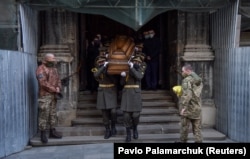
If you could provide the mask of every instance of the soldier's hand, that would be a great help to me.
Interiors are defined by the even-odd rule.
[[[56,87],[56,92],[59,93],[60,92],[60,88],[58,87]]]
[[[180,113],[181,116],[185,115],[184,114],[185,109],[183,108]]]
[[[137,47],[135,47],[135,51],[138,51],[140,49]]]
[[[126,76],[126,72],[122,71],[124,72],[121,72],[121,76],[124,77]]]
[[[109,62],[105,61],[107,62],[104,62],[104,67],[106,67],[107,66]]]
[[[133,68],[133,65],[135,65],[131,62],[130,62],[127,64],[131,67],[129,68]]]

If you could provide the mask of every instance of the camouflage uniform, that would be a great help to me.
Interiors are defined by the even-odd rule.
[[[139,124],[140,113],[142,109],[141,89],[141,80],[144,76],[144,75],[146,68],[146,63],[143,62],[139,67],[140,68],[135,69],[134,67],[130,69],[126,76],[121,79],[121,85],[123,85],[121,104],[121,110],[123,111],[124,115],[124,124],[126,128],[127,132],[127,141],[131,141],[128,137],[132,136],[130,134],[130,129],[133,128],[134,132],[134,139],[138,138],[137,128],[138,122]],[[135,133],[137,133],[136,135],[135,137]]]
[[[116,78],[115,79],[114,75],[108,75],[107,73],[107,69],[105,66],[101,65],[102,66],[97,66],[96,68],[92,69],[95,78],[99,83],[97,98],[97,106],[96,104],[97,109],[98,109],[102,110],[103,122],[104,125],[106,129],[106,132],[104,138],[106,139],[112,136],[116,135],[116,130],[115,126],[116,122],[116,115],[117,101],[117,97]],[[111,133],[110,130],[110,124],[111,126]],[[111,124],[110,122],[111,120]]]
[[[201,97],[200,97],[203,85],[201,78],[195,73],[193,72],[182,80],[182,94],[180,98],[179,105],[180,103],[180,110],[185,109],[183,116],[181,118],[181,123],[180,138],[181,142],[187,142],[188,136],[188,131],[190,123],[192,124],[192,128],[195,139],[195,142],[202,142],[201,125]]]
[[[39,106],[39,130],[43,131],[46,130],[48,124],[52,130],[55,126],[56,120],[56,105],[57,101],[55,97],[56,93],[56,87],[59,87],[61,90],[61,81],[58,74],[57,69],[54,67],[47,67],[43,64],[41,64],[37,69],[36,73],[39,84],[39,100],[38,98]]]

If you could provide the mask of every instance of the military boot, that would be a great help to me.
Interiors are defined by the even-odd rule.
[[[126,138],[126,142],[130,142],[131,140],[131,132],[130,127],[126,127],[126,131],[127,135]]]
[[[111,133],[110,126],[109,125],[105,125],[106,131],[105,132],[104,139],[107,139],[111,137]]]
[[[56,132],[55,128],[51,128],[53,129],[50,129],[50,136],[51,138],[55,138],[59,139],[63,137],[59,134],[57,133],[59,132]]]
[[[134,125],[133,128],[133,137],[134,139],[138,139],[138,134],[137,125]]]
[[[115,124],[116,123],[112,121],[111,126],[111,136],[115,136],[117,132]]]
[[[46,134],[46,131],[42,130],[44,131],[41,131],[41,142],[43,143],[47,143],[48,141]]]

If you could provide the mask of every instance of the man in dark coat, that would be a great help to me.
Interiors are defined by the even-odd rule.
[[[104,139],[107,139],[111,137],[116,135],[116,126],[115,128],[116,121],[116,117],[117,99],[116,78],[112,75],[107,74],[107,67],[108,63],[106,57],[104,56],[99,56],[96,58],[96,62],[97,66],[91,70],[93,73],[95,78],[99,83],[97,98],[97,109],[98,109],[102,110],[103,122],[106,129],[105,136],[104,134]],[[111,124],[111,128],[110,130],[110,126]]]
[[[92,94],[95,91],[97,91],[98,83],[95,79],[91,71],[91,70],[95,65],[95,60],[98,55],[99,57],[100,51],[99,52],[100,44],[98,37],[94,37],[94,38],[88,46],[87,51],[87,73],[89,78],[87,79],[88,81],[88,86],[91,91]]]
[[[153,30],[149,30],[148,33],[149,38],[147,38],[144,42],[143,47],[143,51],[141,52],[145,53],[146,57],[145,61],[147,65],[147,68],[145,73],[146,87],[147,90],[157,90],[158,80],[159,59],[160,53],[160,40],[159,38],[155,36],[155,31]]]
[[[123,86],[121,104],[121,110],[123,111],[124,117],[124,124],[126,128],[126,132],[127,134],[126,138],[126,142],[130,142],[131,140],[131,127],[133,130],[133,137],[134,139],[138,139],[138,135],[137,126],[139,122],[140,113],[142,109],[141,88],[141,81],[144,75],[145,69],[146,69],[146,65],[139,56],[135,56],[129,63],[129,71],[128,73],[124,72],[121,73],[122,78],[121,79],[121,85]]]

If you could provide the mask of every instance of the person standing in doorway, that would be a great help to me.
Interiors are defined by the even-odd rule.
[[[96,91],[97,91],[98,85],[98,83],[95,79],[91,71],[91,70],[95,65],[95,60],[97,56],[99,56],[100,51],[99,50],[100,46],[100,42],[98,37],[96,36],[91,42],[88,46],[87,51],[87,68],[88,78],[89,76],[88,81],[88,86],[92,94],[93,93]]]
[[[184,142],[183,143],[187,142],[188,138],[188,132],[190,124],[192,125],[192,128],[196,143],[201,143],[203,139],[202,140],[201,127],[201,94],[203,86],[202,79],[194,72],[192,66],[189,64],[187,64],[182,67],[182,75],[184,78],[182,81],[182,94],[180,98],[179,104],[181,119],[180,142]]]
[[[104,39],[103,39],[101,34],[97,33],[99,34],[96,34],[96,36],[98,39],[99,47],[103,47],[104,41]]]
[[[117,116],[116,112],[117,104],[117,95],[116,82],[116,78],[112,75],[107,74],[107,68],[108,64],[106,56],[98,56],[96,59],[96,67],[92,69],[92,71],[96,80],[98,80],[99,84],[97,96],[97,109],[99,109],[102,111],[103,123],[105,127],[106,131],[105,132],[104,139],[107,139],[111,137],[111,136],[115,136],[117,132],[116,127],[116,120]]]
[[[49,137],[56,138],[62,138],[62,136],[56,132],[55,128],[56,122],[56,106],[57,102],[56,95],[58,93],[60,93],[61,87],[61,80],[60,80],[58,72],[55,66],[56,66],[56,62],[55,58],[53,54],[49,53],[45,55],[41,65],[37,68],[36,72],[36,76],[39,84],[39,96],[38,100],[39,104],[39,120],[38,118],[39,125],[39,129],[41,133],[41,140],[43,143],[47,143],[48,139],[46,135],[46,129],[48,125],[50,129],[50,132]],[[46,124],[48,123],[49,125]]]
[[[123,112],[124,119],[124,123],[126,130],[127,135],[126,138],[126,142],[130,142],[131,140],[131,129],[133,129],[133,137],[134,139],[138,139],[139,135],[138,134],[137,127],[139,123],[140,113],[142,109],[141,87],[141,81],[144,76],[144,73],[146,68],[146,64],[142,62],[142,60],[139,56],[135,56],[129,63],[129,71],[128,73],[124,72],[121,72],[121,85],[123,86],[121,104],[121,109]]]
[[[148,39],[146,39],[143,46],[143,50],[142,52],[146,54],[146,60],[147,68],[145,74],[146,86],[146,90],[157,90],[158,82],[159,57],[160,55],[160,42],[159,38],[155,36],[155,31],[152,29],[151,31],[150,29],[146,35],[147,38],[148,36]]]

